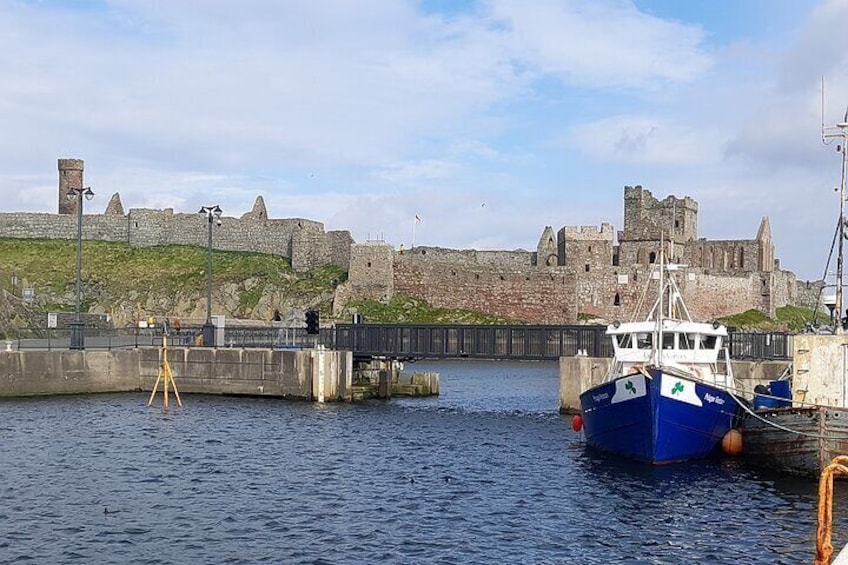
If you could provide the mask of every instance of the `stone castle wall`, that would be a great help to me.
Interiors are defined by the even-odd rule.
[[[689,268],[677,278],[692,318],[708,320],[756,308],[773,318],[778,307],[796,303],[797,290],[794,274],[777,268],[768,220],[764,217],[755,240],[697,241],[697,203],[689,197],[681,199],[671,196],[660,202],[642,187],[625,187],[625,230],[618,232],[619,246],[614,245],[614,229],[608,224],[597,226],[565,226],[555,234],[550,226],[544,228],[535,253],[524,251],[484,251],[418,247],[412,250],[396,252],[385,244],[378,259],[370,252],[352,252],[350,276],[352,294],[388,299],[396,292],[423,299],[438,307],[477,310],[530,323],[549,324],[574,323],[587,318],[621,320],[644,317],[656,298],[656,282],[651,280],[653,266],[659,259],[660,246]],[[674,233],[675,245],[669,245],[666,233]]]
[[[213,225],[212,247],[219,250],[260,252],[288,257],[297,271],[325,265],[336,265],[345,269],[349,267],[352,238],[347,231],[324,232],[322,223],[304,219],[274,219],[258,220],[250,218],[239,219],[225,216],[221,220],[221,226]],[[167,245],[189,245],[206,247],[208,238],[207,218],[199,214],[176,214],[171,210],[131,209],[127,215],[86,214],[84,207],[83,239],[122,242],[139,247]],[[23,213],[0,213],[0,237],[28,239],[77,239],[77,216],[72,214]]]
[[[572,290],[575,284],[573,274],[559,268],[537,268],[527,265],[522,268],[515,268],[467,263],[462,266],[445,262],[431,262],[419,256],[396,254],[393,266],[394,291],[423,299],[436,307],[474,310],[511,319],[543,324],[560,324],[572,322],[577,317],[577,303]]]
[[[418,257],[434,263],[449,263],[461,268],[468,266],[489,266],[501,268],[526,268],[535,262],[535,254],[524,250],[509,251],[505,250],[464,250],[435,247],[416,246],[416,248],[404,251],[404,257]]]

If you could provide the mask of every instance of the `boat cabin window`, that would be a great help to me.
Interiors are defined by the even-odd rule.
[[[625,349],[629,349],[633,347],[633,343],[631,334],[624,334],[615,336],[619,348]]]
[[[718,341],[718,336],[706,335],[708,336],[703,336],[702,349],[716,349]]]
[[[652,349],[652,333],[637,333],[635,335],[637,347],[639,349]]]
[[[679,334],[678,339],[678,345],[680,349],[695,349],[698,342],[700,338],[700,334],[687,333]]]
[[[667,350],[670,349],[674,349],[675,334],[671,333],[664,333],[662,337],[663,337],[662,344],[662,348]]]

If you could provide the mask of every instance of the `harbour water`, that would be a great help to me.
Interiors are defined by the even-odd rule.
[[[811,563],[814,555],[816,483],[753,471],[732,458],[653,468],[586,451],[568,416],[559,416],[557,364],[454,361],[419,363],[407,369],[440,371],[442,396],[436,398],[321,405],[272,399],[184,396],[184,407],[162,411],[160,396],[150,409],[145,394],[104,395],[1,400],[0,563],[315,563],[399,563],[680,564],[686,563],[769,564]],[[848,492],[839,484],[834,505],[836,546],[848,531]]]

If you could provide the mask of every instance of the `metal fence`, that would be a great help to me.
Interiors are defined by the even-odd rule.
[[[516,359],[556,359],[561,356],[572,356],[581,353],[591,356],[611,356],[611,347],[603,335],[605,328],[601,326],[492,326],[392,325],[340,324],[336,326],[333,347],[341,349],[351,349],[356,355],[396,357]]]
[[[358,357],[527,359],[550,360],[565,356],[585,355],[593,357],[611,357],[613,353],[610,340],[605,334],[606,327],[581,325],[557,326],[401,325],[357,324],[339,324],[334,327],[321,328],[319,335],[308,335],[305,328],[228,326],[224,330],[223,342],[215,344],[219,347],[294,349],[323,345],[328,348],[350,350]],[[728,342],[731,358],[747,360],[787,360],[791,358],[793,335],[785,333],[730,332]],[[161,346],[163,329],[124,328],[111,330],[86,328],[84,347],[89,350],[129,349],[139,347]],[[70,349],[70,329],[32,329],[18,334],[17,339],[6,341],[6,347],[13,349]],[[183,326],[182,331],[169,333],[169,344],[176,346],[197,345],[201,327]]]
[[[791,360],[793,347],[793,335],[786,333],[762,333],[740,332],[730,332],[728,341],[731,360]]]

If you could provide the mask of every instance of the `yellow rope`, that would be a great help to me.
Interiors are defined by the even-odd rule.
[[[848,476],[848,456],[838,456],[822,471],[819,483],[819,489],[818,514],[816,536],[816,554],[814,565],[830,565],[833,551],[832,538],[832,509],[833,483],[834,475],[843,475]]]

